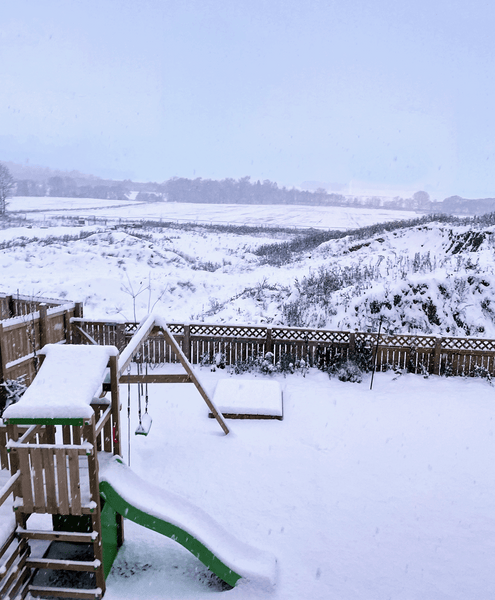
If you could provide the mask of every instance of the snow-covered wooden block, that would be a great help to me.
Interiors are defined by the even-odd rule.
[[[214,403],[225,418],[242,419],[283,419],[283,397],[280,385],[277,381],[262,379],[249,380],[233,378],[219,380],[214,395]],[[212,412],[208,416],[213,417]]]

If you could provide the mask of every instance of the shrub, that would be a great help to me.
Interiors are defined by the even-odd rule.
[[[232,364],[228,366],[228,371],[232,374],[255,373],[266,375],[271,375],[277,373],[281,373],[285,376],[289,373],[293,374],[298,372],[305,376],[310,362],[306,359],[297,359],[292,355],[288,353],[282,353],[278,361],[274,364],[274,353],[268,352],[263,355],[250,355],[243,359],[238,359]],[[210,366],[213,372],[218,368],[226,368],[226,356],[222,353],[218,353],[212,357],[209,353],[205,353],[201,358],[200,363],[201,367]]]
[[[485,367],[481,365],[476,365],[472,370],[471,375],[474,377],[479,377],[484,379],[491,385],[493,385],[492,380],[492,376],[489,370]]]
[[[338,369],[335,374],[340,381],[344,382],[361,383],[363,374],[361,370],[356,363],[350,360],[346,360]]]
[[[201,356],[200,363],[201,367],[207,366],[211,366],[211,370],[215,372],[216,368],[225,369],[226,365],[226,357],[224,353],[220,352],[215,353],[214,355],[210,355],[210,353],[206,352]]]
[[[220,268],[222,266],[218,263],[214,263],[210,261],[203,262],[199,261],[196,261],[198,262],[192,264],[191,267],[194,270],[202,270],[210,272],[214,272]]]
[[[361,371],[366,373],[372,371],[373,367],[374,359],[374,355],[372,346],[370,341],[364,340],[358,340],[355,344],[354,352],[350,355],[350,359],[354,362]]]
[[[332,355],[331,349],[327,348],[323,370],[327,371],[329,377],[336,377],[341,381],[348,382],[361,383],[363,378],[363,374],[373,371],[373,352],[371,342],[367,340],[357,340],[353,352],[348,354],[340,348]]]
[[[0,384],[0,388],[2,388],[2,394],[0,394],[0,416],[2,415],[4,410],[10,405],[17,402],[22,396],[27,388],[24,380],[25,376],[23,375],[14,380],[6,380]]]

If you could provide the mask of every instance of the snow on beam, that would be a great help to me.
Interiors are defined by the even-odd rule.
[[[145,320],[141,322],[140,326],[131,339],[129,343],[119,356],[119,378],[128,366],[137,352],[138,352],[141,345],[147,338],[155,326],[155,319],[154,315],[149,315]]]
[[[18,422],[22,422],[59,419],[90,419],[93,413],[91,403],[104,378],[110,357],[118,354],[118,350],[112,346],[65,345],[54,344],[47,344],[40,353],[45,354],[45,359],[33,382],[19,401],[6,409],[3,416],[8,421],[12,419]]]

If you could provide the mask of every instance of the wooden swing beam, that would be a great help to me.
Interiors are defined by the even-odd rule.
[[[137,375],[127,374],[122,376],[120,382],[123,383],[190,383],[194,382],[188,374],[145,374]]]

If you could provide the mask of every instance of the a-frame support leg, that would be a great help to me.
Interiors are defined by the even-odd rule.
[[[217,410],[210,398],[208,394],[199,381],[196,376],[189,361],[168,328],[161,327],[165,338],[167,342],[171,347],[189,376],[208,406],[211,412],[222,428],[225,434],[229,434],[229,429],[222,416]]]

